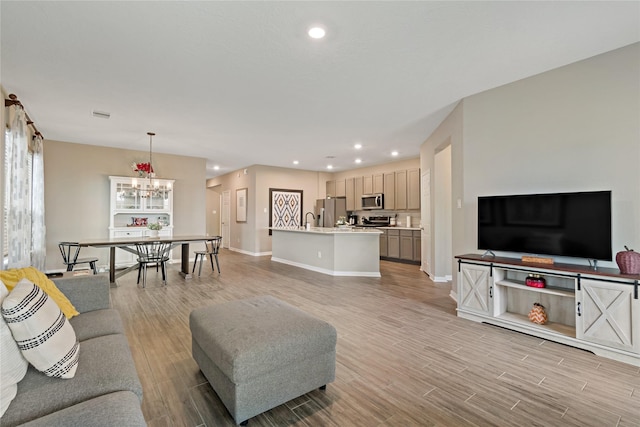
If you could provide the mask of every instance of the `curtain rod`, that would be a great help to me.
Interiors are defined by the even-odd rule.
[[[31,125],[34,131],[35,135],[37,135],[43,138],[44,138],[42,134],[38,131],[34,123],[30,118],[25,109],[24,108],[23,104],[20,102],[15,94],[9,94],[9,99],[5,99],[5,107],[10,107],[8,106],[16,105],[20,106],[23,110],[25,110],[25,114],[27,121],[27,125]]]

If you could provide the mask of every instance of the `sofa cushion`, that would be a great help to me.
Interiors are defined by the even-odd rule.
[[[47,377],[30,367],[25,377],[19,384],[19,393],[9,407],[2,420],[3,425],[13,425],[27,422],[103,395],[119,391],[130,391],[136,394],[140,403],[142,398],[142,388],[137,375],[126,337],[120,334],[113,334],[90,339],[82,342],[82,350],[76,375],[73,379],[62,381]]]
[[[117,334],[124,334],[124,329],[121,318],[117,310],[113,309],[106,309],[102,310],[97,310],[83,313],[71,319],[70,322],[74,329],[77,338],[81,343],[86,340],[104,335]]]
[[[8,326],[1,315],[0,317],[0,418],[3,415],[10,403],[14,398],[17,392],[17,384],[26,374],[28,366],[28,362],[23,356],[14,339]],[[0,281],[0,304],[9,293],[5,285]]]
[[[137,396],[129,391],[121,391],[100,396],[72,406],[23,424],[22,427],[58,427],[81,426],[101,427],[124,426],[128,427],[147,426],[140,408],[140,402]]]
[[[41,288],[60,308],[67,318],[71,318],[79,313],[68,299],[45,274],[33,267],[14,269],[0,271],[0,278],[5,284],[10,292],[15,285],[23,279],[27,279]]]
[[[22,279],[2,302],[2,315],[10,328],[13,336],[24,356],[35,368],[49,376],[59,378],[72,378],[75,374],[77,368],[79,349],[79,345],[72,327],[68,320],[53,300],[39,287],[27,279]]]

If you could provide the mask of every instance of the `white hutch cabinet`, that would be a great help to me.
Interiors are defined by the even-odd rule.
[[[622,275],[617,269],[601,268],[594,270],[589,267],[566,264],[542,265],[523,262],[518,259],[499,257],[484,257],[474,254],[458,256],[458,316],[472,320],[499,326],[591,351],[598,355],[640,366],[640,275]],[[535,302],[543,305],[548,316],[548,323],[541,325],[530,322],[527,315]],[[525,283],[528,274],[539,275],[546,280],[546,288],[527,287]]]
[[[150,181],[146,178],[141,178],[110,176],[110,214],[109,237],[139,237],[148,236],[150,231],[145,224],[152,223],[161,223],[164,227],[159,231],[159,235],[169,237],[173,235],[173,187],[175,180],[154,178]],[[132,265],[136,262],[134,254],[120,250],[116,250],[116,266],[120,267]]]

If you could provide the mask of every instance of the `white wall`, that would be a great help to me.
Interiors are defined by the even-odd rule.
[[[108,237],[110,202],[109,176],[134,176],[131,163],[149,158],[147,152],[45,140],[44,145],[45,189],[45,220],[47,231],[47,270],[63,269],[62,261],[57,245],[59,241],[73,241],[85,239]],[[205,208],[206,160],[201,158],[154,153],[153,164],[159,178],[175,179],[174,187],[174,235],[200,235],[206,233]],[[109,249],[82,248],[82,256],[98,256],[100,265],[108,265]],[[173,251],[174,259],[181,257],[179,251]]]
[[[453,214],[453,254],[477,252],[477,197],[484,195],[602,190],[612,190],[612,245],[614,254],[626,245],[640,248],[640,42],[629,46],[466,98],[423,145],[421,151],[423,167],[432,167],[435,146],[448,138],[452,138],[453,204],[460,197],[463,204],[461,215]],[[585,259],[558,259],[558,261],[587,264]],[[461,130],[450,124],[459,120],[462,125]],[[617,268],[614,261],[600,264]]]
[[[476,250],[477,197],[483,195],[603,190],[612,190],[612,233],[613,253],[623,249],[623,245],[640,246],[640,43],[633,45],[467,98],[464,104],[464,167],[465,249],[470,252]],[[608,266],[617,267],[614,261]],[[580,260],[565,260],[572,263]]]

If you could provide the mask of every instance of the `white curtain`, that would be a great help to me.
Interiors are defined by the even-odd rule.
[[[32,191],[31,230],[32,240],[31,265],[43,272],[45,266],[46,248],[45,234],[46,235],[45,220],[44,189],[43,141],[41,135],[37,135],[33,138],[31,147],[32,155]]]
[[[6,183],[8,216],[7,220],[8,254],[8,268],[18,268],[30,266],[31,260],[31,192],[28,156],[29,157],[25,114],[22,108],[13,106],[14,112],[10,130],[7,134],[7,153],[9,161]]]

